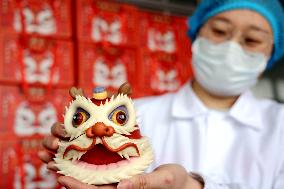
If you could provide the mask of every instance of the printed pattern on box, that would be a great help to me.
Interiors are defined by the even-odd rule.
[[[125,49],[113,47],[104,48],[103,46],[99,46],[95,44],[87,43],[81,43],[79,49],[79,66],[80,64],[79,72],[79,86],[88,89],[90,92],[94,86],[102,86],[106,88],[111,91],[116,91],[122,83],[128,81],[135,84],[135,76],[134,74],[136,62],[136,52],[131,49]]]
[[[13,180],[15,180],[15,176],[14,174],[16,170],[16,167],[19,166],[19,161],[18,152],[19,150],[18,145],[18,141],[15,139],[2,136],[1,135],[0,146],[0,173],[1,177],[0,182],[0,188],[10,189],[15,188],[14,185]]]
[[[27,37],[23,37],[16,35],[0,35],[0,81],[7,82],[18,83],[25,82],[29,84],[39,84],[43,85],[54,84],[60,85],[65,87],[74,84],[73,63],[74,59],[73,54],[73,46],[71,42],[54,40],[43,38]]]
[[[157,95],[162,94],[166,92],[173,92],[177,91],[186,80],[186,74],[185,70],[186,68],[185,63],[181,60],[174,54],[156,53],[151,53],[147,52],[141,52],[141,59],[140,59],[142,67],[140,67],[140,76],[139,80],[142,81],[143,85],[142,87],[147,91],[147,95]]]
[[[141,12],[141,23],[143,30],[141,30],[140,39],[140,43],[143,48],[138,49],[140,53],[139,58],[139,72],[136,72],[140,75],[139,80],[141,81],[140,90],[147,92],[143,95],[157,95],[169,92],[174,92],[178,90],[184,82],[188,80],[192,74],[190,67],[190,43],[186,35],[186,19],[183,17],[172,16],[155,13]]]
[[[93,0],[86,0],[82,1],[77,1],[77,6],[76,4],[78,15],[77,19],[78,27],[78,37],[80,41],[89,42],[101,43],[114,45],[121,46],[130,46],[137,45],[137,25],[138,11],[135,7],[123,4],[121,4],[109,1]]]
[[[40,0],[42,1],[34,0],[0,0],[0,26],[2,31],[6,33],[19,33],[32,34],[44,36],[50,36],[60,38],[67,38],[71,37],[72,33],[72,29],[71,25],[72,21],[71,16],[71,0]]]
[[[69,98],[68,89],[55,89],[49,94],[37,94],[39,95],[45,95],[45,101],[39,102],[33,102],[28,100],[21,89],[15,86],[0,86],[0,115],[1,119],[6,121],[0,123],[0,130],[2,135],[6,134],[7,135],[21,137],[39,136],[43,136],[50,133],[50,129],[53,124],[58,121],[62,121],[63,119],[62,115],[63,115],[64,108],[68,103]],[[36,99],[36,94],[33,92],[31,95]]]
[[[31,137],[33,138],[28,138],[20,141],[19,151],[18,153],[20,164],[15,167],[13,185],[14,183],[14,189],[54,189],[60,187],[57,181],[57,177],[56,173],[48,170],[46,164],[39,159],[37,154],[39,150],[42,150],[42,144],[41,146],[42,137]]]

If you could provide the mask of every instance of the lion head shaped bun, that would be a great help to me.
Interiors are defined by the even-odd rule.
[[[146,137],[141,136],[136,119],[136,115],[133,103],[130,97],[128,96],[131,92],[131,88],[129,84],[125,83],[119,89],[117,94],[110,96],[104,88],[100,87],[95,88],[93,94],[93,98],[86,98],[82,90],[74,88],[70,88],[70,94],[74,99],[66,109],[64,117],[64,127],[70,139],[69,141],[60,141],[55,160],[57,166],[60,174],[73,177],[76,179],[88,184],[100,185],[107,184],[116,183],[123,179],[129,178],[144,171],[149,166],[153,160],[153,151]]]

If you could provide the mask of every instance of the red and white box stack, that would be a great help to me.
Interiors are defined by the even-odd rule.
[[[102,86],[111,91],[115,91],[120,85],[126,81],[129,81],[135,89],[137,78],[135,72],[137,69],[137,55],[138,39],[137,30],[138,10],[136,7],[128,5],[116,3],[112,1],[90,0],[86,0],[84,1],[77,1],[77,37],[79,41],[79,52],[78,56],[79,68],[79,86],[87,89],[87,91],[92,91],[93,86]]]
[[[141,12],[141,28],[145,28],[140,32],[140,50],[139,65],[140,77],[139,79],[142,83],[141,89],[147,93],[144,95],[156,95],[168,92],[173,92],[180,88],[183,83],[188,80],[191,72],[190,69],[190,43],[186,35],[186,20],[184,17],[180,17],[148,12]]]
[[[1,188],[37,189],[46,189],[59,188],[56,179],[56,174],[48,172],[45,166],[37,157],[37,153],[41,147],[41,140],[45,135],[50,133],[50,129],[53,123],[62,120],[62,116],[64,108],[68,101],[68,89],[74,85],[74,46],[72,26],[72,0],[0,0],[0,109],[0,115],[1,119],[6,120],[0,123],[0,160],[9,163],[0,167],[0,175],[6,175],[5,179],[0,179],[0,184]]]
[[[185,17],[180,17],[141,10],[137,7],[130,5],[118,3],[112,0],[0,0],[0,117],[1,121],[0,126],[0,177],[0,188],[31,189],[46,189],[59,188],[55,174],[47,172],[46,167],[37,157],[37,152],[42,148],[41,143],[43,136],[50,133],[50,128],[54,122],[62,122],[64,108],[70,100],[68,91],[71,86],[80,86],[90,96],[95,86],[102,86],[111,91],[116,91],[119,86],[126,81],[130,82],[133,88],[133,98],[161,94],[175,91],[193,75],[190,66],[191,53],[190,48],[190,42],[186,34],[187,26]]]

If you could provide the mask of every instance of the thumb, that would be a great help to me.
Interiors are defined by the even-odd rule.
[[[124,180],[122,181],[118,184],[117,189],[171,189],[173,184],[174,176],[170,172],[162,170],[157,170],[151,173],[147,174],[145,174],[137,175],[129,179]]]

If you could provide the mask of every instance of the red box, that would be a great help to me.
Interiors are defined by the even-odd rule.
[[[0,24],[1,30],[7,33],[19,33],[34,34],[44,36],[50,36],[60,38],[70,38],[72,34],[72,27],[71,23],[72,19],[71,10],[71,0],[40,0],[42,1],[34,0],[0,0]],[[22,29],[25,28],[25,30]]]
[[[65,87],[73,85],[74,81],[73,64],[74,60],[73,51],[73,45],[71,42],[54,40],[45,38],[26,37],[22,37],[19,35],[0,35],[0,82],[17,83],[39,84],[43,85],[54,84],[58,86]]]
[[[47,165],[41,161],[38,157],[38,152],[43,149],[42,144],[43,139],[41,136],[35,137],[31,137],[20,140],[16,138],[4,136],[5,137],[1,137],[0,144],[0,174],[2,179],[0,179],[0,187],[10,189],[14,188],[17,189],[54,189],[61,188],[57,182],[57,177],[58,175],[54,172],[49,171],[46,167]]]
[[[42,136],[50,133],[50,129],[53,124],[58,121],[63,122],[63,117],[64,108],[69,102],[70,98],[68,93],[68,89],[52,89],[52,91],[44,91],[47,89],[39,88],[31,88],[27,89],[30,94],[25,94],[20,87],[14,86],[0,86],[0,116],[1,120],[5,120],[0,123],[0,131],[2,135],[14,137],[22,137],[22,138],[34,136]],[[40,101],[35,101],[37,98],[42,100]]]
[[[89,43],[80,43],[79,46],[79,86],[90,91],[96,86],[102,86],[106,88],[111,91],[116,92],[120,85],[127,81],[131,83],[134,91],[136,91],[135,87],[136,81],[137,83],[135,71],[137,54],[136,50],[132,49],[111,47],[105,48],[104,47]]]
[[[80,41],[88,42],[93,41],[93,42],[110,44],[120,46],[130,46],[137,45],[137,31],[139,28],[137,20],[138,20],[138,11],[136,7],[123,4],[115,3],[114,1],[98,0],[86,0],[82,1],[77,1],[77,27],[78,37]]]
[[[38,157],[38,153],[42,148],[42,137],[34,137],[26,139],[20,141],[20,149],[18,154],[18,158],[19,164],[16,168],[16,170],[14,173],[14,181],[13,179],[14,186],[18,186],[18,188],[35,189],[51,189],[60,188],[60,187],[57,181],[57,176],[55,172],[49,171],[46,167],[47,165],[41,161]]]
[[[140,72],[139,80],[142,85],[141,87],[143,91],[146,91],[146,96],[153,95],[159,95],[168,92],[174,92],[178,90],[188,79],[188,75],[189,63],[184,61],[176,54],[169,54],[161,52],[154,53],[150,53],[147,51],[141,51],[139,68]]]
[[[15,180],[15,174],[17,166],[19,166],[18,153],[19,149],[18,145],[18,141],[15,139],[1,137],[0,144],[0,173],[1,177],[0,182],[0,188],[10,189],[15,188],[16,188],[13,181]]]
[[[182,84],[191,78],[192,74],[190,62],[191,62],[191,56],[190,41],[186,34],[187,29],[186,18],[155,13],[146,12],[142,11],[141,14],[141,25],[140,27],[145,29],[140,31],[140,43],[142,48],[139,48],[140,55],[139,56],[139,69],[141,84],[140,88],[144,91],[146,91],[146,96],[151,95],[157,95],[178,90]]]
[[[151,52],[161,52],[173,54],[178,53],[184,48],[183,44],[185,43],[186,32],[187,28],[186,21],[185,17],[180,17],[162,14],[145,12],[141,12],[141,23],[140,28],[144,29],[139,31],[141,31],[140,38],[141,39],[140,43],[143,47]]]

